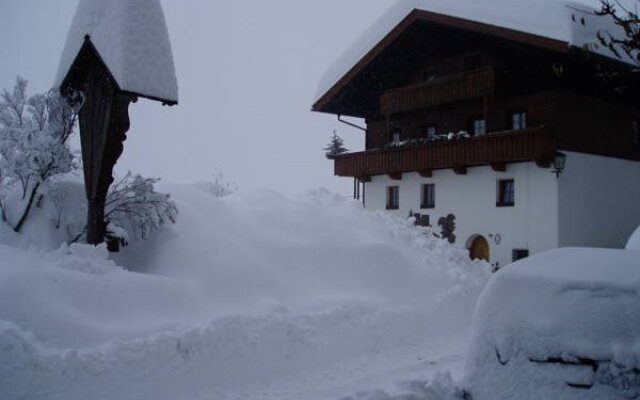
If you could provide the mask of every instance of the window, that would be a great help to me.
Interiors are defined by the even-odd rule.
[[[486,120],[483,118],[473,118],[471,121],[471,134],[474,136],[480,136],[485,134],[486,132]]]
[[[635,120],[633,121],[632,122],[632,143],[635,145],[640,145],[640,122],[639,120]]]
[[[515,187],[513,178],[506,180],[498,180],[498,186],[497,207],[509,207],[514,206],[515,202]]]
[[[437,134],[437,129],[435,125],[428,125],[425,130],[427,140],[433,140],[436,138]]]
[[[527,249],[514,249],[512,252],[512,261],[515,262],[522,259],[529,257],[529,250]]]
[[[400,130],[395,130],[397,131],[393,131],[391,135],[391,142],[395,144],[397,144],[401,142],[401,134]]]
[[[522,130],[526,129],[527,125],[527,115],[525,111],[520,111],[516,112],[511,113],[511,126],[512,130]]]
[[[399,209],[399,186],[391,186],[387,187],[387,200],[386,209],[389,210],[395,210]]]
[[[426,209],[435,208],[435,184],[422,184],[421,203],[421,208]]]

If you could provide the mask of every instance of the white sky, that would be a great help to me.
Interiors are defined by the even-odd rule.
[[[351,195],[352,180],[334,177],[332,163],[325,159],[322,151],[333,129],[337,129],[350,149],[362,149],[364,141],[363,133],[336,122],[335,117],[310,112],[318,82],[328,66],[372,23],[392,4],[394,0],[325,0],[321,1],[275,0],[216,1],[206,0],[163,0],[174,52],[180,92],[180,104],[173,108],[163,107],[156,103],[141,101],[130,107],[132,126],[116,171],[121,174],[128,170],[173,181],[207,180],[216,169],[242,189],[266,187],[291,195],[322,186]],[[0,0],[0,88],[11,88],[18,73],[30,81],[30,93],[47,90],[52,84],[77,0]]]

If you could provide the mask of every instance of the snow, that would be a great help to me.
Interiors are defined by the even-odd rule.
[[[618,33],[619,29],[603,17],[594,16],[593,11],[599,6],[597,1],[585,0],[581,2],[557,0],[458,0],[454,1],[440,0],[399,0],[351,45],[345,51],[328,69],[319,84],[316,100],[323,96],[344,75],[413,10],[423,10],[528,33],[564,42],[569,46],[582,47],[589,44],[591,50],[603,55],[618,59],[609,49],[598,46],[597,31]]]
[[[363,210],[360,204],[321,189],[292,200],[267,190],[217,198],[198,184],[160,186],[159,191],[170,192],[180,211],[177,224],[164,229],[145,242],[137,242],[110,260],[104,247],[94,248],[83,245],[62,246],[51,252],[34,249],[41,237],[34,235],[18,244],[22,249],[0,245],[0,374],[0,398],[90,399],[264,399],[317,399],[354,397],[361,399],[420,398],[456,399],[460,393],[451,378],[460,379],[469,323],[477,299],[489,276],[489,265],[470,261],[465,251],[436,238],[409,221]],[[36,217],[31,225],[43,225],[48,219]],[[8,233],[0,238],[16,244]],[[47,213],[45,200],[40,213]]]
[[[169,36],[160,0],[80,0],[63,52],[54,86],[59,88],[84,43],[84,35],[90,35],[91,40],[117,82],[120,89],[148,97],[174,102],[178,102],[178,88]]]
[[[508,266],[493,277],[480,298],[474,317],[471,344],[465,370],[464,387],[477,400],[526,399],[612,399],[635,398],[640,394],[637,371],[640,365],[640,260],[635,252],[626,250],[564,248],[540,254]],[[596,365],[581,363],[581,360],[593,360]],[[582,384],[590,389],[570,387]]]
[[[638,227],[628,240],[626,247],[626,249],[631,250],[640,250],[640,227]]]

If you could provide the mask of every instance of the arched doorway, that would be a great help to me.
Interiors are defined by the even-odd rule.
[[[490,250],[488,241],[482,236],[479,235],[474,237],[469,247],[469,255],[472,260],[478,259],[479,260],[483,260],[489,262],[490,260]]]

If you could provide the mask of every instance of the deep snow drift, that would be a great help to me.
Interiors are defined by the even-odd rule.
[[[466,252],[451,246],[406,221],[364,211],[358,204],[321,190],[292,201],[268,190],[218,199],[195,185],[174,185],[160,189],[171,192],[180,209],[179,221],[148,240],[132,246],[115,258],[124,269],[108,259],[105,250],[79,246],[63,247],[51,253],[0,246],[0,399],[34,398],[61,399],[256,399],[327,399],[354,396],[364,399],[379,399],[410,392],[417,398],[453,398],[455,389],[448,374],[438,372],[432,385],[423,384],[438,370],[451,370],[455,378],[460,377],[470,318],[476,301],[489,275],[487,265],[469,261]],[[11,241],[11,234],[3,233],[0,240]]]

